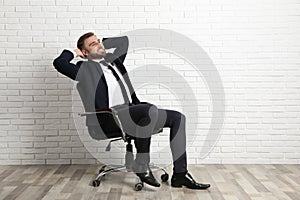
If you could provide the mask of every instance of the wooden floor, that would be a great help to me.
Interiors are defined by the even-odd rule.
[[[212,184],[210,189],[197,191],[184,188],[172,188],[170,185],[170,180],[159,188],[155,188],[147,185],[140,191],[136,192],[133,188],[138,179],[133,173],[120,172],[105,176],[99,187],[95,188],[90,185],[100,167],[96,165],[46,165],[24,166],[0,166],[0,199],[10,200],[15,199],[29,200],[40,199],[46,200],[63,199],[69,199],[73,200],[82,199],[86,200],[105,199],[113,200],[116,199],[161,199],[165,200],[172,199],[183,199],[194,200],[192,199],[217,200],[227,199],[234,200],[246,200],[250,199],[261,200],[300,200],[300,165],[221,165],[190,165],[189,170],[196,180],[200,182]],[[160,171],[155,171],[154,174],[160,181]],[[171,167],[169,166],[167,169],[171,177]]]

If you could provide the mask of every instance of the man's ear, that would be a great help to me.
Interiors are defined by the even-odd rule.
[[[89,53],[84,49],[83,48],[82,53],[85,59],[87,57],[87,53]]]

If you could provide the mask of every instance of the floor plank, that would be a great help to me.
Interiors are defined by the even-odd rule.
[[[161,199],[165,200],[180,199],[231,200],[266,200],[299,200],[300,194],[300,165],[281,165],[277,164],[263,165],[216,164],[205,164],[201,165],[189,165],[189,171],[198,182],[211,184],[211,188],[207,190],[192,190],[185,188],[172,188],[169,181],[161,184],[161,188],[155,188],[146,184],[142,191],[137,192],[133,189],[138,180],[135,174],[122,172],[114,173],[106,175],[98,188],[94,188],[91,184],[101,166],[95,165],[39,165],[17,166],[0,166],[0,200],[27,199],[60,200],[64,199],[81,200],[89,199],[94,200],[120,200],[144,199],[155,200]],[[161,171],[152,171],[159,181]],[[172,174],[172,167],[169,165],[166,169],[169,173],[170,180]]]

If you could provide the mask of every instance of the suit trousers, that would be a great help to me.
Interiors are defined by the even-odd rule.
[[[178,173],[187,172],[186,138],[186,129],[185,131],[186,120],[185,115],[180,112],[172,110],[162,109],[158,109],[155,105],[145,102],[140,103],[142,104],[130,105],[119,105],[111,107],[117,111],[122,126],[127,135],[132,136],[134,139],[135,145],[137,152],[135,161],[140,164],[148,164],[150,161],[150,155],[149,157],[151,138],[152,134],[154,134],[160,129],[166,127],[170,127],[170,134],[169,138],[172,155],[173,165],[173,172]],[[115,123],[106,123],[100,126],[106,134],[112,133],[120,130],[118,125]]]

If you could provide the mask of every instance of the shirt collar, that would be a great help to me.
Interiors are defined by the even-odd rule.
[[[103,58],[99,59],[91,59],[96,62],[99,62],[105,59]]]

